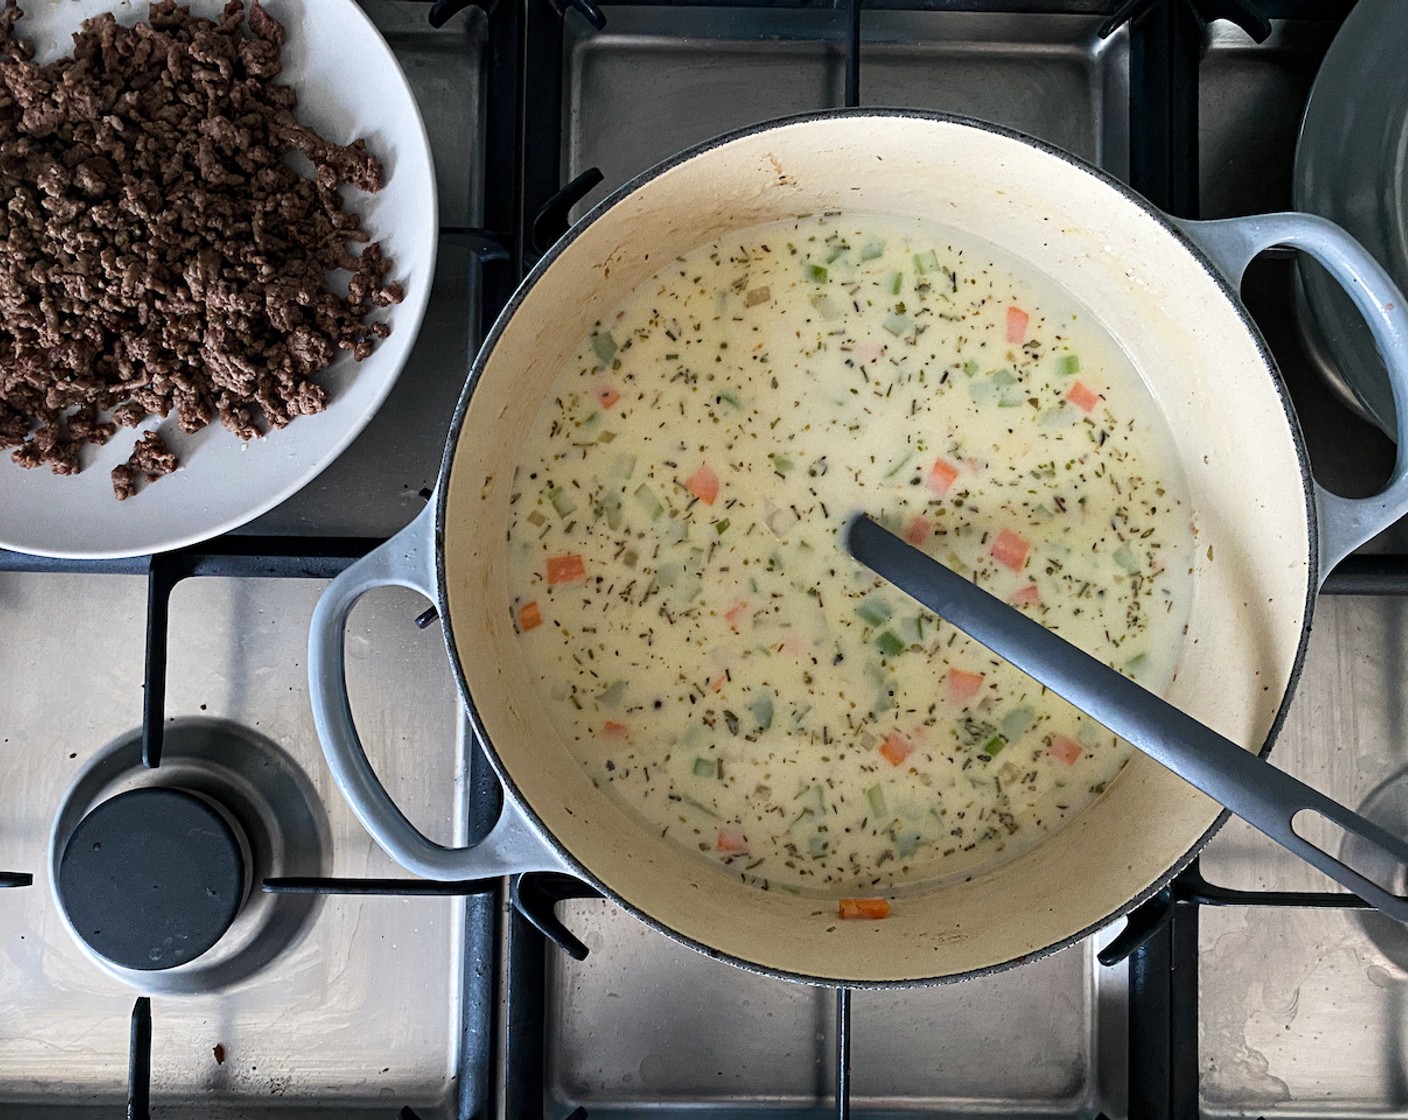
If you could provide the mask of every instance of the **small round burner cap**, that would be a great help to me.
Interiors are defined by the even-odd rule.
[[[246,885],[244,851],[231,823],[213,804],[187,791],[165,788],[143,788],[122,793],[98,805],[80,821],[64,850],[58,873],[58,896],[76,933],[96,953],[120,966],[136,970],[161,970],[184,964],[209,950],[230,927],[243,901]]]

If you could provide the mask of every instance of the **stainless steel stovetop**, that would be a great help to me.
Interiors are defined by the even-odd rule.
[[[79,946],[59,915],[51,884],[51,826],[70,791],[109,749],[130,754],[141,725],[147,597],[143,575],[13,571],[0,576],[0,869],[35,873],[32,888],[0,891],[0,1117],[118,1116],[127,1100],[130,1016],[136,995],[152,996],[151,1115],[165,1117],[314,1115],[564,1117],[582,1105],[593,1118],[706,1110],[709,1116],[833,1114],[835,995],[742,973],[676,946],[600,899],[568,901],[557,912],[591,952],[578,962],[540,939],[495,895],[467,898],[328,895],[271,920],[286,941],[269,964],[182,989],[160,973],[114,975]],[[1119,930],[1019,970],[962,985],[900,993],[855,992],[851,1006],[852,1108],[886,1116],[1408,1116],[1408,932],[1343,910],[1203,906],[1179,922],[1173,946],[1106,968],[1095,957]],[[608,188],[692,141],[762,118],[841,103],[846,13],[799,5],[608,7],[602,32],[571,10],[557,40],[549,0],[510,0],[429,26],[426,3],[362,0],[396,50],[421,102],[437,160],[443,226],[457,230],[502,222],[501,203],[531,189],[546,157],[504,158],[502,98],[561,95],[560,182],[598,166]],[[1130,91],[1156,79],[1144,45],[1126,28],[1100,40],[1105,2],[942,3],[940,9],[1026,8],[1028,12],[866,10],[861,103],[916,105],[986,117],[1056,142],[1127,178],[1139,160]],[[256,874],[398,877],[347,810],[324,767],[308,708],[304,661],[307,625],[321,579],[188,578],[172,596],[166,704],[168,774],[226,767],[240,778],[247,746],[307,794],[321,844],[299,867],[256,867]],[[427,321],[394,394],[358,442],[307,490],[247,529],[253,537],[387,537],[420,509],[481,323],[483,293],[504,289],[503,264],[480,265],[466,240],[446,235]],[[1398,598],[1323,599],[1304,676],[1274,759],[1350,805],[1405,777],[1408,610]],[[362,602],[349,633],[349,677],[360,727],[387,784],[417,826],[446,843],[469,833],[469,754],[439,636],[411,625],[424,602],[387,591]],[[1348,4],[1325,4],[1327,18],[1279,21],[1264,45],[1223,22],[1206,31],[1196,72],[1201,217],[1286,207],[1296,126],[1314,72]],[[1286,371],[1326,482],[1362,491],[1388,471],[1388,443],[1340,409],[1298,353],[1285,262],[1267,262],[1249,280],[1248,297]],[[1235,821],[1209,845],[1200,867],[1209,883],[1241,890],[1328,891],[1332,885]],[[1148,1085],[1169,1075],[1137,1064],[1164,1021],[1184,1025],[1163,1047],[1197,1072],[1150,1112]],[[1158,968],[1196,971],[1194,1008],[1130,1006]],[[157,779],[129,766],[107,788]]]

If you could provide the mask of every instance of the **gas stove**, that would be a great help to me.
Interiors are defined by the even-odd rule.
[[[1076,1117],[1379,1116],[1408,1110],[1408,931],[1354,907],[1323,878],[1234,820],[1165,893],[1089,942],[1019,969],[959,985],[902,992],[838,992],[758,978],[684,949],[557,876],[442,884],[412,880],[374,846],[337,793],[314,735],[305,679],[306,626],[323,583],[421,510],[472,352],[526,267],[599,194],[696,140],[767,117],[843,104],[919,106],[982,117],[1029,132],[1089,158],[1178,215],[1212,217],[1288,208],[1296,128],[1319,62],[1352,3],[1343,0],[955,0],[636,2],[599,7],[591,0],[362,0],[409,74],[434,146],[443,228],[434,293],[416,348],[389,401],[351,449],[303,492],[241,531],[187,552],[91,564],[0,554],[0,885],[0,959],[0,1117],[136,1116],[611,1117],[648,1114]],[[1399,830],[1408,824],[1403,688],[1408,672],[1408,542],[1394,529],[1332,575],[1275,762]],[[435,620],[409,591],[383,591],[362,601],[348,631],[348,673],[356,716],[379,773],[414,824],[441,843],[467,843],[493,821],[499,793],[461,718]],[[1249,272],[1245,295],[1290,384],[1320,478],[1343,493],[1366,493],[1390,471],[1393,447],[1327,390],[1299,345],[1288,260],[1267,258]],[[142,926],[120,900],[150,888],[174,895],[162,919]]]

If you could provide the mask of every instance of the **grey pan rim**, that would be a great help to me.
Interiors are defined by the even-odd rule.
[[[647,169],[605,197],[558,239],[524,277],[486,336],[472,364],[450,426],[435,490],[434,537],[436,592],[441,609],[442,629],[455,682],[473,731],[499,781],[540,836],[571,872],[637,919],[677,943],[754,974],[821,987],[882,990],[934,987],[992,975],[1041,959],[1089,938],[1155,896],[1199,854],[1232,814],[1224,809],[1203,835],[1142,892],[1076,932],[1046,947],[982,968],[934,977],[853,981],[766,966],[720,950],[657,919],[593,875],[544,823],[505,768],[474,702],[472,688],[464,672],[448,611],[448,582],[445,562],[444,527],[448,510],[448,480],[473,394],[503,331],[541,277],[588,227],[634,192],[680,164],[736,140],[799,124],[840,119],[904,118],[971,128],[1023,143],[1087,173],[1095,184],[1114,191],[1143,210],[1200,263],[1254,340],[1266,374],[1282,406],[1300,470],[1308,526],[1307,593],[1301,631],[1287,686],[1259,755],[1265,758],[1281,731],[1302,672],[1320,580],[1319,531],[1309,459],[1296,414],[1265,340],[1235,291],[1202,249],[1164,212],[1111,174],[1060,148],[1010,128],[954,114],[923,110],[869,108],[822,110],[778,118],[726,132],[684,150]]]

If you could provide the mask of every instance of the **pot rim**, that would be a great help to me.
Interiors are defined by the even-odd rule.
[[[1265,758],[1280,734],[1302,674],[1319,586],[1319,529],[1311,468],[1299,421],[1272,353],[1239,295],[1204,251],[1162,210],[1121,180],[1081,157],[1026,133],[979,119],[938,111],[898,108],[822,109],[776,118],[725,132],[686,148],[640,172],[601,200],[558,238],[524,276],[486,334],[474,358],[449,428],[435,490],[434,530],[436,593],[451,667],[470,725],[507,797],[511,796],[545,843],[574,874],[637,919],[676,942],[751,973],[818,986],[874,990],[932,987],[996,974],[1042,958],[1081,942],[1152,899],[1192,862],[1232,815],[1226,808],[1184,854],[1129,901],[1059,941],[1006,961],[960,973],[892,980],[851,981],[762,965],[716,948],[658,920],[600,880],[548,829],[503,765],[477,710],[462,666],[449,617],[444,540],[450,474],[473,394],[503,331],[539,279],[587,228],[634,192],[680,164],[739,139],[795,125],[840,119],[907,118],[974,129],[1014,140],[1071,165],[1139,207],[1198,262],[1251,335],[1284,413],[1300,471],[1308,525],[1307,585],[1301,633],[1282,700],[1258,755]]]

